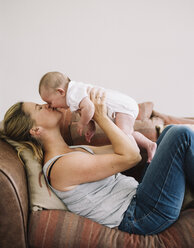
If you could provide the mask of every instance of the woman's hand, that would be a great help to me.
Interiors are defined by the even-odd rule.
[[[100,120],[99,119],[99,118],[106,117],[107,117],[107,108],[106,103],[105,99],[106,101],[106,96],[105,92],[100,89],[92,88],[92,90],[90,92],[90,98],[93,103],[95,107],[95,112],[93,118],[96,121]]]

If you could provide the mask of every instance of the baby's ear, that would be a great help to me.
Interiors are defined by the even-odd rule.
[[[66,94],[65,90],[62,88],[58,88],[56,89],[58,93],[62,96],[65,96]]]

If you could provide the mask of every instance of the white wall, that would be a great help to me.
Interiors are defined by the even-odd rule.
[[[38,86],[41,76],[48,71],[56,70],[66,73],[72,79],[102,85],[109,88],[118,89],[130,95],[139,102],[148,101],[153,101],[155,105],[154,109],[164,113],[180,116],[194,116],[194,0],[188,0],[55,0],[0,0],[0,119],[2,119],[7,107],[19,100],[41,102],[38,92]]]

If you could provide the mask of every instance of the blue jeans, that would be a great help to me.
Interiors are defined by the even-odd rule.
[[[157,142],[158,147],[154,158],[148,166],[141,183],[138,186],[136,194],[133,198],[127,210],[121,223],[118,228],[123,231],[136,234],[156,234],[164,230],[177,220],[179,216],[184,197],[185,189],[185,179],[191,186],[194,190],[194,132],[186,126],[168,126],[161,134]]]

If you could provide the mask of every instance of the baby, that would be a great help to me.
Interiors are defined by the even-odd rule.
[[[48,72],[41,78],[39,86],[39,92],[42,99],[49,104],[52,108],[63,108],[65,109],[70,108],[70,112],[79,111],[80,115],[80,119],[77,125],[77,131],[81,136],[85,129],[85,138],[89,143],[95,132],[95,124],[92,118],[94,114],[95,109],[93,104],[89,97],[91,89],[95,87],[94,85],[84,83],[80,82],[71,81],[67,76],[59,72]],[[106,101],[108,116],[114,121],[116,125],[128,135],[132,134],[138,145],[138,146],[147,150],[148,158],[148,162],[151,161],[155,153],[157,145],[142,134],[138,132],[134,131],[133,127],[136,118],[138,114],[138,106],[135,100],[128,96],[119,92],[113,90],[105,89],[101,87],[96,87],[106,92]]]

